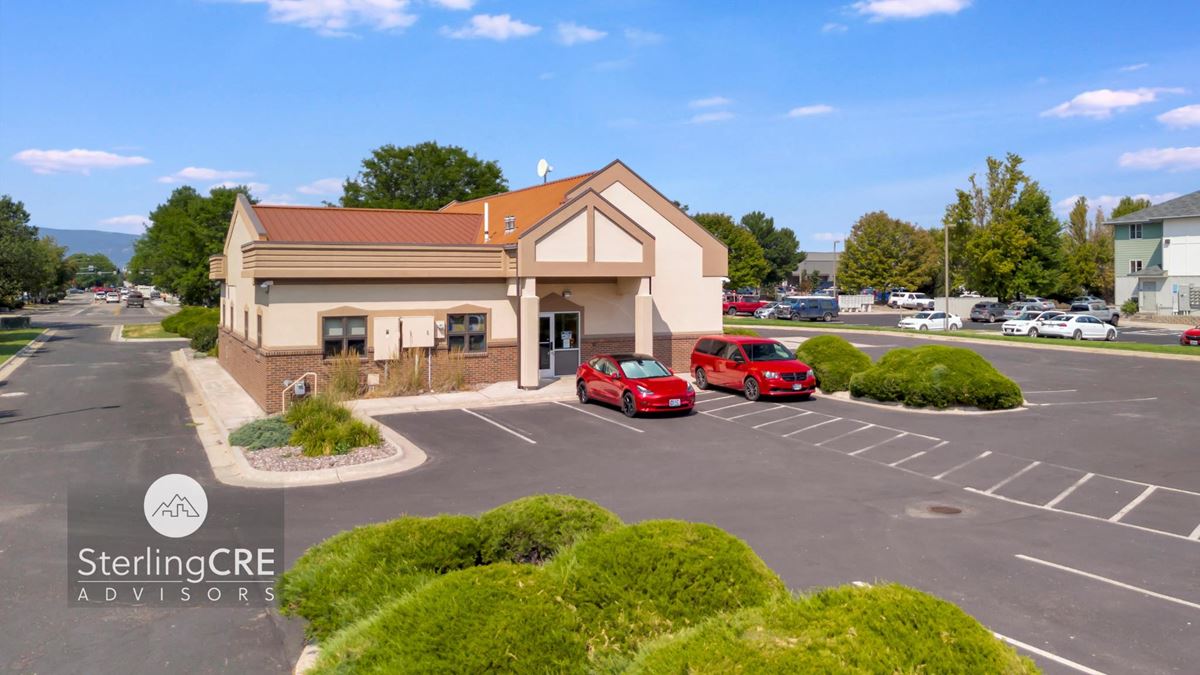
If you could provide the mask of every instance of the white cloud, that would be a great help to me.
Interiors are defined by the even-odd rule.
[[[117,231],[139,234],[150,224],[150,220],[146,216],[138,215],[123,215],[101,219],[98,224],[107,228],[113,228]]]
[[[835,22],[829,22],[824,24],[821,28],[821,33],[844,33],[848,31],[848,27],[847,25]]]
[[[592,68],[598,72],[608,72],[622,70],[629,68],[634,64],[634,60],[630,56],[626,58],[602,61],[595,64]]]
[[[1111,214],[1112,210],[1117,206],[1123,197],[1119,195],[1100,195],[1092,197],[1087,197],[1089,212],[1093,214],[1097,207],[1102,208],[1106,214]],[[1178,192],[1168,192],[1154,195],[1146,193],[1130,195],[1133,199],[1147,199],[1154,205],[1181,196]],[[1055,203],[1055,210],[1064,215],[1070,212],[1080,195],[1072,195]]]
[[[1081,116],[1107,120],[1113,112],[1156,101],[1159,94],[1184,93],[1182,88],[1160,88],[1140,88],[1128,90],[1119,90],[1103,89],[1084,92],[1076,96],[1069,101],[1042,112],[1040,116],[1050,116],[1063,118]]]
[[[1135,63],[1137,64],[1132,64],[1121,67],[1118,70],[1121,72],[1134,72],[1148,67],[1149,63]]]
[[[158,183],[177,183],[191,181],[228,180],[252,177],[254,173],[249,171],[229,170],[222,170],[199,167],[187,167],[171,175],[158,177]]]
[[[267,192],[270,186],[264,183],[249,181],[223,181],[207,187],[210,191],[219,188],[234,188],[243,186],[248,188],[253,193],[257,193],[261,194]]]
[[[432,3],[446,9],[463,11],[466,10],[470,10],[475,4],[475,0],[432,0]]]
[[[818,232],[810,236],[815,241],[828,242],[841,241],[845,239],[845,235],[841,233],[827,232]]]
[[[1150,148],[1132,152],[1123,153],[1119,159],[1119,166],[1136,169],[1159,170],[1165,169],[1173,172],[1200,169],[1200,146],[1186,147]]]
[[[282,193],[278,194],[264,194],[261,198],[262,203],[266,204],[283,205],[296,205],[297,203],[294,196],[288,193]]]
[[[149,164],[151,160],[138,156],[125,156],[103,151],[82,149],[58,150],[27,149],[14,154],[12,159],[31,168],[34,173],[47,174],[73,172],[88,175],[92,169],[112,169]]]
[[[713,96],[705,98],[692,100],[688,104],[689,107],[694,108],[703,108],[723,106],[731,104],[733,101],[727,97],[719,96]]]
[[[341,192],[343,185],[342,179],[336,178],[325,178],[317,180],[305,185],[297,186],[296,191],[303,194],[312,195],[333,195]]]
[[[597,41],[607,36],[607,32],[595,29],[572,22],[566,22],[557,24],[558,42],[566,46]]]
[[[1200,126],[1200,104],[1193,104],[1174,109],[1156,116],[1158,121],[1172,128],[1187,128]]]
[[[628,28],[624,30],[624,35],[627,41],[636,46],[647,46],[660,44],[664,40],[664,36],[656,32],[634,28]]]
[[[727,111],[717,111],[713,112],[698,114],[689,119],[689,123],[694,124],[701,124],[725,121],[734,118],[734,113]]]
[[[822,115],[834,112],[836,109],[830,105],[822,104],[815,104],[813,105],[802,106],[791,109],[787,114],[788,117],[802,117]]]
[[[272,22],[296,25],[314,30],[319,34],[331,37],[345,37],[354,35],[351,29],[360,26],[382,31],[397,30],[409,27],[417,20],[417,16],[408,11],[410,0],[240,0],[245,3],[266,4],[268,9],[268,19]]]
[[[493,15],[479,14],[472,17],[467,24],[458,29],[443,27],[442,33],[448,37],[459,39],[489,39],[500,41],[531,36],[540,31],[541,27],[533,25],[514,19],[508,14]]]
[[[855,3],[851,6],[861,15],[868,16],[873,21],[914,19],[939,14],[955,14],[971,4],[971,0],[863,0]]]

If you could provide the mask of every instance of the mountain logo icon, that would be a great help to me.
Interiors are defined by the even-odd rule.
[[[207,496],[202,486],[191,477],[181,474],[167,474],[154,481],[147,490],[143,502],[145,516],[148,523],[159,534],[171,538],[181,538],[189,536],[202,526],[207,515],[208,507]]]

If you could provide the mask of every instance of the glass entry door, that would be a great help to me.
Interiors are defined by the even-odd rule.
[[[580,363],[580,312],[548,312],[539,314],[539,377],[555,377],[574,374]]]

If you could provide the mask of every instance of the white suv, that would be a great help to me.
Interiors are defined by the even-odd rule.
[[[923,293],[908,292],[891,295],[889,299],[889,304],[894,307],[898,307],[906,309],[933,309],[934,305],[934,300]]]

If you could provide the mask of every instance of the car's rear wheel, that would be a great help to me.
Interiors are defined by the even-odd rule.
[[[632,394],[627,391],[622,398],[622,402],[621,409],[624,415],[631,418],[637,415],[636,403]]]
[[[738,312],[736,308],[731,307],[727,310],[727,314],[730,316],[735,316],[739,313]]]
[[[920,331],[926,331],[928,330],[928,326],[923,324],[917,329]]]
[[[697,389],[704,390],[709,388],[709,383],[705,372],[703,368],[697,368],[694,373],[695,385]]]
[[[1112,342],[1117,340],[1117,334],[1115,330],[1109,330],[1106,336],[1106,341]]]
[[[589,401],[589,395],[587,389],[586,383],[580,380],[577,384],[577,396],[581,404],[587,404]]]
[[[1072,339],[1077,341],[1082,339],[1082,333],[1080,330],[1076,330],[1072,335]]]
[[[988,317],[988,322],[991,323],[995,323],[997,317],[993,314],[989,314]]]
[[[747,400],[751,401],[755,401],[759,400],[761,393],[760,388],[756,380],[752,377],[747,377],[744,381],[744,394]]]
[[[1038,337],[1039,333],[1037,329],[1035,328],[1030,328],[1028,332],[1028,336],[1034,338]]]

